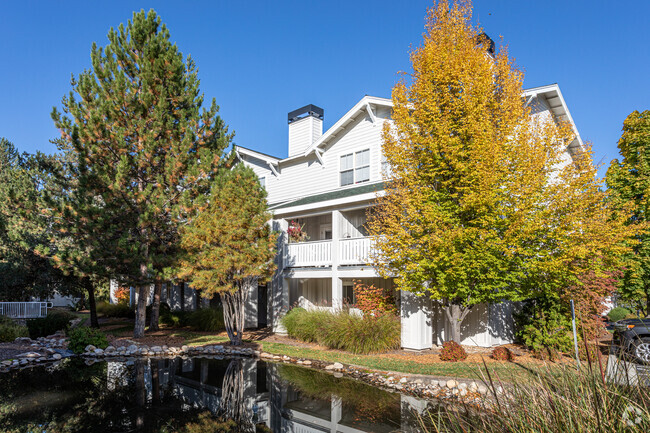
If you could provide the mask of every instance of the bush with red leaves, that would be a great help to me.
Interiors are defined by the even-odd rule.
[[[500,361],[514,361],[515,355],[506,347],[501,346],[493,349],[491,356],[494,359]]]
[[[459,344],[453,341],[448,341],[443,343],[443,347],[439,358],[443,361],[451,361],[453,362],[462,361],[466,359],[468,355],[464,348]]]

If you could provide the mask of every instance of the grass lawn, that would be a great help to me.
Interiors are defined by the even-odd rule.
[[[485,366],[481,357],[475,355],[463,362],[451,362],[431,361],[433,355],[423,356],[402,352],[368,355],[359,355],[300,344],[292,344],[292,339],[285,342],[269,341],[251,335],[249,339],[244,339],[245,344],[257,346],[259,350],[277,355],[284,355],[296,358],[304,358],[331,363],[339,362],[373,370],[387,371],[401,373],[482,380],[485,376]],[[146,334],[143,344],[201,346],[227,343],[229,339],[225,333],[214,333],[193,331],[189,328],[175,328],[162,326],[160,331]],[[532,361],[528,358],[523,358],[516,362],[497,362],[486,357],[486,363],[492,377],[508,382],[532,379],[532,372],[545,369],[544,364]],[[101,330],[118,338],[132,338],[133,321],[125,319],[111,319],[101,323]],[[560,366],[552,363],[549,368],[552,370]]]
[[[259,343],[264,351],[275,354],[320,360],[328,362],[341,362],[371,369],[413,374],[476,379],[482,379],[485,374],[485,365],[477,362],[447,362],[425,363],[400,359],[389,355],[357,355],[325,350],[305,348],[279,343],[260,341]],[[491,374],[505,381],[511,381],[524,376],[530,377],[531,371],[539,370],[539,364],[529,364],[513,362],[492,362],[487,364]]]

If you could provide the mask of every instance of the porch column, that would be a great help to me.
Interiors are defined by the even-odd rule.
[[[282,324],[280,319],[285,315],[289,308],[289,293],[290,287],[288,278],[281,278],[281,286],[279,287],[280,295],[277,303],[274,307],[275,313],[274,321],[273,325],[275,333],[286,335],[286,330]]]
[[[340,231],[340,225],[341,213],[337,209],[332,212],[332,242],[331,246],[332,272],[332,285],[331,283],[332,291],[332,306],[334,310],[338,310],[342,309],[343,294],[342,281],[338,276],[339,258],[339,241],[341,236]]]
[[[109,303],[112,304],[117,304],[118,301],[116,296],[116,292],[119,286],[117,281],[114,279],[110,279],[109,284]]]
[[[404,349],[419,350],[430,349],[432,346],[432,339],[433,329],[432,325],[431,302],[428,296],[417,296],[413,293],[408,291],[401,291],[400,295],[401,299],[401,344]]]
[[[281,326],[280,319],[288,310],[289,306],[289,281],[284,276],[284,259],[283,254],[284,246],[287,241],[288,220],[282,219],[272,221],[272,226],[274,230],[280,232],[277,243],[277,248],[278,252],[275,258],[277,269],[272,279],[270,299],[270,321],[273,328],[274,332],[286,333],[286,330]]]

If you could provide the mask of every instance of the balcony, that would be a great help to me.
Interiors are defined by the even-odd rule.
[[[339,265],[349,265],[366,264],[370,262],[370,258],[372,245],[372,241],[370,237],[358,237],[360,238],[343,239],[339,240]]]
[[[362,265],[370,263],[372,244],[372,239],[368,237],[341,239],[336,242],[328,240],[294,243],[289,243],[284,245],[284,267],[331,267],[334,263],[332,252],[332,245],[338,242],[338,256],[337,265]]]
[[[285,267],[318,267],[331,266],[332,262],[332,257],[331,253],[332,247],[332,240],[324,240],[318,241],[294,243],[289,243],[284,245],[284,261]]]

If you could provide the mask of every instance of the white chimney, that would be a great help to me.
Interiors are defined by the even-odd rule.
[[[325,111],[321,108],[311,104],[288,113],[289,132],[288,149],[288,156],[291,157],[301,154],[322,135],[322,124]]]

